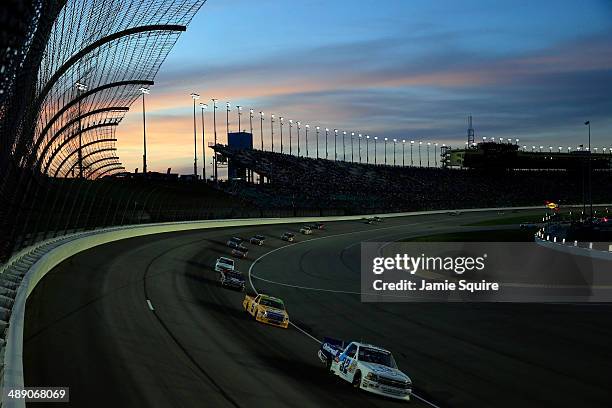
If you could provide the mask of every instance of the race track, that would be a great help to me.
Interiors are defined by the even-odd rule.
[[[609,406],[612,400],[610,374],[612,367],[612,307],[595,305],[460,304],[364,304],[359,299],[359,243],[363,241],[392,241],[410,236],[460,230],[460,225],[496,214],[466,214],[455,217],[444,215],[397,218],[370,226],[358,221],[329,223],[326,231],[316,231],[312,238],[298,236],[298,243],[291,245],[277,238],[285,231],[297,231],[298,225],[203,230],[130,239],[101,246],[82,253],[62,263],[43,279],[28,301],[24,345],[26,386],[69,386],[71,403],[62,406],[87,407],[249,407],[368,407],[405,406],[398,402],[356,391],[325,374],[316,356],[317,340],[325,336],[363,340],[392,349],[401,369],[412,377],[416,396],[409,406],[508,407]],[[248,258],[237,265],[245,273],[251,269],[253,286],[259,291],[283,297],[294,325],[285,330],[253,322],[240,308],[244,294],[219,287],[212,265],[217,256],[230,253],[224,242],[233,235],[249,237],[256,232],[270,237],[262,247],[252,247]]]

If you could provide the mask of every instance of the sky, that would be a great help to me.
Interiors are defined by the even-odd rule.
[[[266,149],[270,149],[270,113],[310,125],[310,155],[314,155],[314,126],[328,127],[384,139],[410,140],[459,146],[466,142],[467,115],[473,115],[477,142],[483,137],[520,138],[520,145],[575,146],[587,141],[586,119],[591,121],[593,146],[612,147],[612,0],[497,0],[379,0],[375,1],[321,0],[207,0],[166,59],[146,100],[148,171],[164,171],[170,166],[173,172],[193,173],[193,107],[190,93],[196,92],[211,106],[210,98],[218,98],[217,127],[219,142],[225,142],[225,102],[231,102],[230,131],[237,130],[236,105],[243,105],[242,128],[248,130],[248,108],[256,110],[254,140],[260,141],[258,111],[265,112],[264,132]],[[117,130],[119,155],[129,171],[142,167],[142,106],[137,100]],[[205,115],[205,139],[213,138],[211,108]],[[198,161],[201,168],[201,120],[198,108]],[[211,149],[206,149],[207,174],[211,175]],[[275,125],[275,150],[279,147],[278,121]],[[286,148],[288,127],[283,132]],[[382,145],[377,151],[382,162]],[[321,154],[325,145],[321,136]]]

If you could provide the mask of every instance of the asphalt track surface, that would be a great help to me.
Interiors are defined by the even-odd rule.
[[[329,223],[327,229],[307,238],[298,234],[298,243],[291,245],[277,238],[283,231],[297,231],[298,225],[203,230],[136,238],[112,243],[83,252],[62,263],[43,279],[28,301],[24,341],[25,386],[70,386],[70,403],[57,406],[96,407],[397,407],[406,404],[357,391],[325,374],[315,354],[323,335],[366,341],[392,349],[400,368],[412,377],[416,396],[409,406],[506,407],[610,406],[612,402],[612,307],[596,305],[360,303],[359,293],[359,243],[363,241],[392,241],[412,236],[460,230],[457,225],[492,217],[496,214],[466,214],[455,217],[444,215],[398,218],[368,226],[359,221]],[[231,235],[249,236],[258,232],[270,237],[262,247],[251,247],[248,259],[237,262],[240,270],[251,273],[256,290],[284,298],[293,326],[286,330],[254,322],[241,309],[244,294],[219,287],[212,265],[217,256],[230,253],[224,243]]]

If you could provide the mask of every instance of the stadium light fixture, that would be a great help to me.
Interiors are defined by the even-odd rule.
[[[553,147],[551,146],[549,146],[549,152],[552,153],[552,151]]]
[[[543,146],[539,146],[539,152],[542,152]]]
[[[374,138],[374,156],[375,166],[377,163],[377,142],[378,138],[376,135]]]
[[[292,133],[293,121],[291,118],[289,121],[289,154],[292,155]]]
[[[311,125],[307,124],[305,126],[305,143],[306,149],[305,147],[306,153],[306,157],[309,157],[309,153],[308,138],[308,133],[310,126]]]
[[[438,167],[438,161],[437,150],[438,144],[436,141],[434,144],[434,155],[435,163],[435,167]]]
[[[394,138],[393,141],[393,165],[396,166],[396,147],[397,139]]]
[[[345,140],[347,132],[345,131],[343,131],[342,139],[343,155],[343,161],[346,161],[346,155]]]
[[[430,167],[430,150],[431,142],[427,142],[427,167]]]
[[[411,166],[415,165],[414,164],[413,156],[413,152],[414,140],[411,140],[410,143],[410,154]]]
[[[361,144],[362,134],[358,134],[358,157],[360,165],[362,163],[361,148]]]
[[[328,159],[328,140],[329,128],[325,128],[325,158]]]
[[[316,131],[316,158],[319,159],[319,140],[320,126],[317,126],[315,127]]]
[[[297,154],[299,158],[301,153],[300,142],[300,136],[301,122],[299,121],[296,122],[297,132]]]
[[[421,151],[422,141],[419,141],[419,146],[418,150],[419,156],[419,167],[422,167],[422,160]],[[466,144],[467,146],[467,141]]]
[[[518,145],[520,140],[521,139],[517,138],[515,140],[515,144]]]
[[[279,118],[280,136],[280,151],[282,155],[283,153],[283,133],[284,117],[280,116]]]
[[[211,100],[213,103],[213,118],[214,140],[214,144],[216,147],[217,143],[217,136],[216,117],[217,103],[218,99],[212,98]],[[213,163],[214,177],[214,181],[217,182],[218,180],[218,170],[217,155],[213,153]]]
[[[336,160],[338,159],[337,152],[337,141],[338,129],[334,129],[334,160],[338,161]]]
[[[242,131],[241,126],[241,116],[242,106],[238,105],[236,105],[237,112],[238,118],[238,132],[240,132]]]
[[[226,102],[226,132],[228,136],[229,134],[229,114],[231,110],[230,108],[231,108],[230,102]]]
[[[193,119],[194,141],[194,152],[193,173],[194,177],[197,181],[197,174],[198,176],[197,167],[197,136],[196,113],[196,100],[200,99],[200,95],[195,93],[191,93],[190,96],[192,97],[193,103]]]
[[[264,139],[263,130],[264,112],[262,111],[259,112],[260,118],[260,127],[261,145],[261,151],[264,151]]]
[[[368,135],[366,135],[366,163],[369,164],[369,144],[370,136]]]
[[[142,103],[143,125],[143,173],[146,178],[147,172],[147,153],[146,132],[146,116],[145,99],[145,95],[150,94],[150,90],[146,88],[142,87],[138,89],[142,95]],[[80,117],[79,120],[80,122]]]
[[[271,127],[270,125],[271,131],[271,151],[274,152],[274,131],[275,115],[273,114],[270,115],[270,119]]]
[[[206,168],[205,170],[206,162],[206,155],[205,151],[206,147],[205,142],[205,119],[204,112],[208,107],[209,106],[205,103],[200,102],[199,105],[201,109],[201,113],[202,135],[202,150],[203,154],[202,165],[202,179],[205,183],[206,181]]]
[[[249,109],[249,120],[250,128],[251,138],[253,135],[253,123],[254,113],[254,109]]]
[[[354,163],[354,156],[353,141],[355,134],[354,132],[351,132],[350,142],[351,152],[351,163]]]
[[[384,139],[384,164],[387,165],[387,143],[388,139],[386,136]]]

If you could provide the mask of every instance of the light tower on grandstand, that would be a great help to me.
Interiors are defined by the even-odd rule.
[[[328,159],[328,138],[329,128],[325,128],[325,158]]]
[[[384,139],[384,164],[387,165],[387,143],[388,139],[386,136]]]
[[[343,151],[343,161],[346,161],[346,148],[345,139],[347,132],[345,131],[343,131],[342,141]]]
[[[253,124],[254,110],[252,109],[249,110],[249,114],[250,132],[252,136],[253,134]]]
[[[319,140],[320,126],[316,126],[316,158],[319,159]]]
[[[291,118],[289,121],[289,154],[292,155],[292,133],[293,121]]]
[[[297,155],[299,158],[301,153],[300,142],[300,136],[301,122],[299,121],[298,120],[296,124],[297,128]]]
[[[309,155],[308,137],[308,134],[310,126],[311,125],[307,124],[305,126],[305,143],[306,157],[310,156]]]
[[[194,139],[194,160],[193,167],[194,171],[193,174],[196,179],[197,179],[197,173],[198,175],[197,168],[197,136],[196,113],[196,102],[200,97],[201,96],[195,93],[193,93],[189,96],[191,96],[193,100],[193,117]]]
[[[397,139],[394,138],[393,141],[393,165],[396,166],[396,147]]]
[[[235,107],[237,108],[238,122],[238,132],[240,132],[242,131],[241,126],[241,116],[242,106],[238,105]]]
[[[562,151],[563,147],[561,146],[558,147],[559,153],[563,152]]]
[[[334,159],[336,162],[338,158],[337,151],[337,141],[338,129],[334,129]]]
[[[419,141],[418,154],[419,152],[419,167],[422,167],[422,160],[421,151],[422,141]]]
[[[274,131],[275,115],[273,114],[272,113],[270,117],[271,129],[271,151],[274,152]]]
[[[362,161],[361,148],[361,144],[362,134],[358,134],[358,156],[359,162],[361,165]]]
[[[374,156],[375,166],[377,163],[377,142],[378,138],[376,135],[374,138]]]
[[[143,173],[146,177],[147,171],[147,155],[146,134],[146,118],[145,99],[145,95],[150,93],[150,89],[142,87],[138,90],[142,93],[142,102],[143,124]]]
[[[231,110],[230,108],[231,108],[230,102],[226,102],[226,131],[228,136],[229,134],[229,114]]]
[[[414,164],[413,157],[413,152],[414,140],[411,140],[410,143],[410,154],[411,166],[415,165]]]
[[[369,142],[370,136],[368,135],[366,135],[366,163],[369,164]]]
[[[204,111],[207,109],[208,105],[204,103],[200,103],[201,111],[202,134],[202,149],[203,153],[202,170],[203,171],[202,176],[202,180],[206,182],[206,156],[205,152],[206,147],[205,140],[205,120]]]
[[[264,151],[264,139],[263,130],[264,112],[262,111],[259,112],[260,116],[260,127],[261,145],[261,150]]]
[[[354,163],[354,156],[353,141],[355,133],[353,132],[351,132],[350,142],[351,152],[351,163]]]
[[[216,117],[217,103],[217,99],[213,98],[211,100],[213,103],[213,118],[214,140],[214,144],[216,147],[217,143],[217,136]],[[217,182],[218,180],[218,171],[217,156],[215,151],[213,154],[213,163],[214,177],[214,181]]]
[[[431,142],[427,142],[427,167],[430,167],[430,150]]]
[[[438,142],[434,143],[434,153],[435,163],[435,167],[438,167],[438,160],[437,151],[438,143],[436,143]]]
[[[474,137],[474,130],[472,120],[472,115],[469,115],[468,118],[468,125],[467,142],[468,146],[472,146],[474,143],[475,142]]]
[[[402,140],[402,166],[405,167],[405,146],[406,140]]]
[[[281,155],[283,152],[283,133],[284,117],[280,116],[279,118],[280,136],[280,149]]]
[[[83,171],[83,146],[82,135],[81,106],[81,98],[78,98],[78,129],[79,139],[78,160],[79,174],[79,178],[84,178]],[[80,82],[76,82],[75,87],[78,95],[87,90],[87,86]]]

